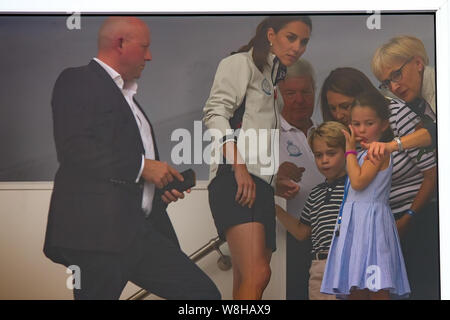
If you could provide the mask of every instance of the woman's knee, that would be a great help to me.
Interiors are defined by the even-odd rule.
[[[247,279],[243,279],[244,282],[248,282],[252,283],[255,287],[260,288],[265,288],[268,284],[270,280],[271,276],[271,269],[269,264],[267,263],[261,263],[253,269],[253,272],[247,275]]]
[[[271,274],[272,272],[269,264],[265,264],[267,265],[265,267],[261,269],[261,273],[260,277],[261,283],[265,288],[267,286],[271,278]]]

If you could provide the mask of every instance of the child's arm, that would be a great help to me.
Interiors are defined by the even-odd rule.
[[[276,209],[276,213],[277,217],[287,230],[298,240],[304,240],[308,239],[311,235],[311,227],[306,225],[302,223],[297,219],[293,216],[288,213],[278,205],[275,205]]]
[[[361,167],[359,166],[356,154],[347,154],[346,161],[347,173],[349,177],[351,185],[354,190],[362,190],[366,188],[371,182],[375,177],[379,171],[389,167],[390,155],[384,155],[378,159],[373,159],[373,161],[364,161]],[[346,149],[347,151],[356,149],[356,142],[355,137],[352,126],[350,125],[351,134],[344,130],[342,130],[346,138]]]

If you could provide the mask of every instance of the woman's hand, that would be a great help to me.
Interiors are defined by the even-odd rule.
[[[397,220],[396,221],[396,225],[398,233],[400,238],[402,238],[407,234],[409,229],[410,229],[412,221],[412,216],[408,214],[404,214],[402,217]]]
[[[241,205],[244,206],[252,207],[255,201],[256,197],[256,187],[252,177],[248,172],[245,164],[236,164],[234,167],[234,173],[238,188],[235,200]]]
[[[367,155],[365,156],[365,160],[369,160],[373,163],[375,163],[375,161],[379,161],[385,156],[390,154],[395,150],[392,144],[393,143],[389,143],[377,142],[367,143],[361,142],[361,146],[366,149],[368,149]]]

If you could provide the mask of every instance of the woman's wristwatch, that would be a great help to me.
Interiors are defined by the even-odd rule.
[[[397,143],[398,147],[398,152],[403,152],[404,149],[401,141],[399,137],[394,137],[394,141]]]

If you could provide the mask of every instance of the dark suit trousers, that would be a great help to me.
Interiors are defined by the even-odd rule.
[[[216,286],[206,274],[181,251],[177,244],[165,237],[150,224],[148,224],[146,234],[138,235],[127,250],[120,254],[82,251],[70,249],[60,249],[61,255],[66,261],[66,266],[73,265],[79,266],[81,271],[81,289],[74,288],[74,296],[75,300],[98,299],[119,299],[120,295],[128,281],[132,282],[142,288],[163,298],[170,299],[221,299],[220,294]]]

